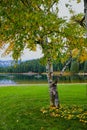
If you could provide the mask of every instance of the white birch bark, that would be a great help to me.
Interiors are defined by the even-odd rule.
[[[46,68],[48,82],[49,86],[50,94],[50,106],[57,107],[57,109],[60,105],[58,93],[57,86],[57,82],[58,84],[59,79],[62,75],[67,67],[71,62],[72,61],[72,57],[70,57],[70,58],[66,63],[62,70],[61,70],[60,74],[57,78],[57,80],[53,82],[53,65],[50,58],[49,57],[48,62]]]
[[[53,82],[53,65],[50,58],[49,57],[48,62],[46,67],[47,77],[49,86],[50,98],[50,106],[57,107],[59,106],[59,100],[57,86],[57,82]]]
[[[61,69],[60,76],[62,76],[67,67],[71,62],[72,60],[72,55],[66,63],[62,70]]]

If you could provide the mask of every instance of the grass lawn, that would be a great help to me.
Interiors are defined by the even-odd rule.
[[[49,90],[47,85],[39,85],[19,86],[14,86],[4,87],[0,87],[0,130],[87,130],[87,123],[84,123],[84,121],[81,122],[80,118],[86,121],[87,121],[87,85],[85,84],[73,84],[67,85],[69,84],[61,85],[61,83],[58,87],[60,100],[61,105],[61,109],[60,111],[62,116],[58,116],[58,114],[59,110],[57,110],[49,109]],[[76,116],[80,116],[79,119],[74,117],[75,118],[65,118],[70,115],[70,111],[73,111],[74,115],[76,114]],[[65,114],[64,116],[62,115]]]

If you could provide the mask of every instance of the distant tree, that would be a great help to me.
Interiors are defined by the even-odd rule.
[[[84,62],[80,63],[79,64],[79,71],[84,72]]]
[[[70,69],[72,73],[78,73],[79,71],[79,63],[77,61],[73,61],[71,64],[71,69]]]
[[[84,66],[84,72],[87,73],[87,61],[85,61]]]

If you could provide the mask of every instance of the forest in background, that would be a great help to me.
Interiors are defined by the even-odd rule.
[[[6,67],[2,66],[4,67],[0,67],[0,73],[25,73],[32,72],[41,73],[46,72],[46,68],[45,64],[43,64],[41,63],[41,59],[35,59],[37,60],[33,60],[17,63],[19,64],[15,63],[15,65],[13,62],[11,66]],[[72,60],[71,64],[67,66],[66,72],[78,73],[81,72],[87,73],[87,61],[86,61],[82,63],[77,62],[76,60]],[[53,63],[54,72],[55,71],[59,71],[57,72],[61,71],[65,63],[57,62],[57,61]]]

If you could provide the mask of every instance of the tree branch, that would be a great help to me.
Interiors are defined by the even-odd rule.
[[[56,2],[55,0],[48,9],[47,12],[49,11]]]
[[[62,76],[64,72],[67,67],[71,62],[72,61],[72,57],[70,57],[69,60],[68,60],[63,68],[60,73],[60,76]]]
[[[24,1],[25,0],[21,0],[21,2],[22,2],[25,7],[26,5]]]
[[[30,5],[28,4],[31,3],[26,0],[21,0],[21,1],[25,7],[26,6],[28,9]]]
[[[71,63],[72,59],[72,54],[62,69],[59,75],[58,77],[57,75],[57,78],[55,82],[56,83],[57,83],[59,79],[63,74],[68,65]]]
[[[85,20],[85,16],[80,20],[75,20],[75,23],[76,21],[79,25],[80,23],[80,26],[85,27],[84,20]]]

